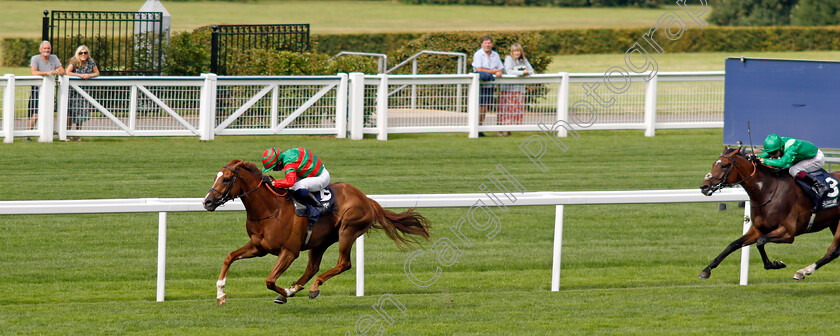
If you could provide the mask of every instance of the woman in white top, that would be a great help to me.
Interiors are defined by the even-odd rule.
[[[525,104],[524,102],[525,84],[506,84],[501,86],[500,93],[500,109],[498,117],[498,124],[507,125],[521,124],[523,119]],[[510,55],[506,57],[504,62],[505,74],[521,77],[533,74],[534,70],[528,61],[520,44],[514,43],[511,47]],[[504,132],[499,132],[498,136],[504,136]],[[508,137],[512,132],[507,132]]]

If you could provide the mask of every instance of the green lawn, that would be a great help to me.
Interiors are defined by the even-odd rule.
[[[662,14],[670,10],[680,10],[675,5],[656,9],[624,8],[585,8],[412,5],[393,1],[259,1],[162,1],[172,17],[172,31],[192,30],[200,26],[216,24],[256,24],[309,23],[313,33],[408,32],[445,31],[517,30],[602,27],[644,27],[653,25]],[[3,1],[3,9],[0,13],[0,37],[39,37],[41,33],[41,19],[45,10],[137,11],[145,1]]]
[[[292,334],[297,335],[352,334],[359,318],[374,315],[389,335],[602,335],[791,334],[805,330],[814,335],[835,335],[839,323],[834,316],[840,266],[831,263],[801,283],[789,279],[797,268],[810,264],[823,254],[831,239],[826,232],[799,237],[794,245],[768,245],[768,254],[792,265],[788,270],[764,271],[753,247],[749,287],[738,286],[738,254],[725,261],[706,282],[695,278],[699,271],[740,233],[743,210],[730,203],[730,211],[717,211],[716,203],[566,206],[561,292],[549,292],[554,207],[513,207],[499,214],[503,228],[492,240],[468,226],[465,232],[474,245],[466,248],[448,229],[467,213],[463,208],[419,210],[433,222],[433,239],[450,238],[464,251],[455,264],[443,268],[439,281],[422,289],[409,282],[402,267],[410,251],[400,251],[382,233],[374,232],[366,239],[366,298],[354,297],[354,269],[325,283],[320,297],[309,301],[305,291],[285,305],[275,305],[263,282],[276,259],[269,257],[235,262],[225,288],[230,301],[222,308],[215,307],[215,280],[225,254],[245,243],[244,213],[169,213],[166,302],[154,303],[157,214],[3,216],[0,234],[0,318],[5,334],[60,334],[213,335]],[[193,138],[87,138],[80,142],[0,144],[1,200],[167,197],[203,197],[218,171],[230,158],[257,161],[265,146],[307,146],[323,158],[335,181],[351,182],[370,194],[475,192],[498,163],[502,164],[528,191],[617,190],[696,188],[721,151],[722,130],[660,130],[655,137],[644,137],[641,131],[581,131],[579,140],[568,139],[566,153],[550,147],[543,159],[549,169],[543,173],[517,149],[530,133],[515,133],[513,137],[468,139],[464,134],[391,135],[388,142],[297,136],[224,136],[205,143]],[[395,323],[384,323],[372,307],[383,294],[391,294],[407,308],[401,313],[388,303],[384,306]],[[428,255],[411,264],[418,277],[431,277],[437,264]],[[304,256],[279,281],[285,285],[298,278],[306,261]],[[323,271],[335,264],[336,257],[332,248],[324,258]]]

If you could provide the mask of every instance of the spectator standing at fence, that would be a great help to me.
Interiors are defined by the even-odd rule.
[[[496,79],[494,77],[503,76],[504,66],[498,53],[492,50],[493,44],[492,36],[486,35],[481,38],[481,44],[480,49],[475,52],[472,64],[474,72],[479,73],[480,79],[483,83],[480,85],[479,120],[479,125],[484,123],[486,113],[489,107],[493,106],[495,102],[494,96],[495,92],[495,85],[485,83]],[[484,136],[483,132],[479,132],[480,137]]]
[[[80,45],[76,50],[74,56],[68,61],[67,74],[71,76],[75,76],[84,79],[89,79],[100,75],[98,67],[90,54],[89,48],[84,45]],[[70,92],[68,116],[70,126],[75,129],[80,129],[82,124],[90,118],[90,106],[79,93],[71,89]],[[80,137],[73,137],[72,141],[80,141]]]
[[[524,98],[525,88],[525,84],[505,84],[500,86],[500,110],[498,114],[498,123],[502,125],[517,125],[522,124],[525,106]],[[515,43],[511,46],[510,53],[505,59],[504,64],[504,70],[505,74],[512,75],[519,77],[528,76],[535,72],[526,57],[522,45]],[[498,136],[505,136],[504,132],[499,132]],[[512,132],[508,131],[506,135],[510,136]]]
[[[65,71],[58,57],[52,54],[51,42],[47,41],[42,41],[39,47],[39,54],[32,56],[30,62],[30,74],[36,76],[48,76],[64,75]],[[38,106],[39,86],[31,86],[31,94],[29,102],[29,115],[30,119],[28,129],[33,129],[38,117]],[[25,141],[30,141],[31,137],[26,137]]]

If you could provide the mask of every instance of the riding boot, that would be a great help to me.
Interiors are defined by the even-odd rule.
[[[299,202],[307,207],[308,212],[308,216],[311,220],[313,218],[317,219],[321,212],[317,209],[320,205],[320,202],[307,189],[298,189],[293,192],[293,197]]]
[[[806,173],[801,179],[808,184],[812,186],[818,195],[818,198],[822,198],[826,194],[829,189],[829,187]]]

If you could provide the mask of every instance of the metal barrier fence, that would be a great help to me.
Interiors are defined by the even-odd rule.
[[[126,12],[104,11],[52,11],[48,20],[46,10],[43,22],[43,40],[51,41],[54,53],[62,60],[70,59],[79,45],[86,45],[95,52],[97,65],[102,75],[160,75],[162,70],[164,41],[168,38],[168,32],[164,32],[163,12]]]
[[[552,261],[551,291],[559,291],[562,247],[563,217],[563,205],[673,203],[743,201],[749,200],[746,192],[740,188],[729,188],[710,196],[704,196],[695,189],[665,190],[559,192],[528,192],[517,194],[515,203],[504,202],[504,206],[514,206],[555,205],[555,216]],[[161,303],[165,297],[166,242],[167,212],[204,212],[202,198],[182,198],[180,199],[123,199],[77,200],[21,201],[0,201],[0,215],[61,214],[158,212],[158,236],[157,289],[156,300]],[[386,208],[404,208],[477,207],[481,204],[496,204],[485,194],[418,194],[414,195],[368,195]],[[356,242],[356,260],[353,266],[356,270],[356,296],[364,296],[364,236],[360,236]],[[741,249],[740,285],[748,285],[749,248]],[[218,208],[219,211],[243,211],[244,207],[240,200],[234,200]],[[746,232],[751,227],[749,202],[746,202],[745,215],[742,232]]]
[[[228,64],[232,63],[237,55],[248,50],[257,48],[298,52],[308,52],[310,48],[310,24],[265,24],[263,25],[216,25],[212,26],[211,41],[211,72],[222,75],[229,74]]]
[[[331,76],[217,76],[213,74],[184,77],[100,77],[88,80],[60,75],[58,82],[52,77],[6,75],[0,78],[0,86],[3,90],[0,136],[10,143],[17,136],[39,136],[39,141],[51,142],[55,131],[61,141],[69,136],[198,136],[203,140],[212,140],[215,135],[298,134],[325,134],[343,138],[362,139],[364,134],[377,134],[377,139],[386,140],[389,133],[463,132],[475,138],[479,132],[504,131],[539,131],[541,124],[551,125],[559,120],[568,121],[574,129],[639,129],[653,137],[657,128],[721,128],[723,124],[723,72],[696,72],[691,73],[660,73],[648,82],[641,76],[631,76],[628,89],[619,95],[603,88],[598,91],[601,99],[612,102],[612,106],[599,109],[591,125],[581,126],[571,122],[579,117],[573,107],[575,102],[592,98],[586,87],[601,84],[604,74],[539,74],[527,77],[502,77],[491,83],[479,83],[477,74],[424,75],[367,75],[356,73]],[[480,87],[493,86],[495,97],[484,108],[480,107]],[[29,112],[38,110],[39,118],[34,130],[28,129]],[[29,97],[35,89],[43,93],[34,100]]]

